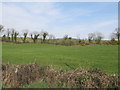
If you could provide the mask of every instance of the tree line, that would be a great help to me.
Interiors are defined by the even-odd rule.
[[[32,43],[36,43],[38,39],[41,39],[44,44],[47,40],[47,37],[49,37],[48,41],[49,40],[51,40],[55,41],[55,36],[51,34],[47,33],[49,32],[43,31],[40,33],[37,32],[29,33],[28,30],[24,30],[21,34],[19,32],[12,28],[10,29],[11,28],[5,29],[6,28],[2,25],[0,25],[0,34],[2,41],[13,42],[17,43],[18,40],[16,39],[20,38],[24,44],[25,42],[26,44],[26,39],[29,38],[34,42]],[[88,36],[87,40],[89,44],[90,43],[95,42],[96,44],[100,44],[102,39],[104,38],[104,35],[102,33],[98,32],[94,33],[89,33]],[[113,33],[112,32],[110,36],[111,40],[109,41],[113,42],[117,40],[118,42],[120,39],[120,29],[118,28],[116,28]],[[62,39],[64,40],[64,44],[65,43],[69,41],[69,45],[70,44],[72,43],[71,39],[72,41],[72,37],[70,37],[67,35],[65,35]],[[80,37],[77,39],[78,43],[84,43],[85,40],[84,39],[80,39]],[[40,35],[42,38],[39,38]],[[28,38],[28,34],[30,34],[29,36]]]
[[[18,37],[19,34],[20,36],[20,33],[14,29],[13,28],[9,29],[5,29],[3,25],[0,25],[0,33],[4,35],[1,35],[3,41],[8,41],[15,42],[16,43],[18,38],[22,38],[20,39],[24,42],[22,43],[25,43],[28,35],[28,31],[26,30],[22,32],[22,36]],[[48,36],[48,32],[44,32],[46,31],[40,33],[40,34],[36,32],[30,34],[30,36],[34,43],[36,43],[37,40],[40,35],[43,37],[43,43],[45,41],[47,36]],[[3,32],[4,32],[4,33],[3,34]]]

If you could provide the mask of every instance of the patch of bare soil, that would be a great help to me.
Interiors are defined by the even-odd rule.
[[[45,81],[49,83],[52,88],[58,87],[72,87],[89,88],[115,88],[119,86],[120,84],[120,82],[117,80],[119,79],[118,75],[108,75],[104,73],[100,70],[95,68],[94,69],[84,70],[85,69],[79,70],[72,70],[68,71],[58,70],[51,67],[40,67],[40,66],[36,64],[18,65],[14,65],[2,64],[2,73],[3,85],[8,85],[12,87],[13,88],[18,88],[23,86],[24,85],[29,84],[33,82],[40,81]]]

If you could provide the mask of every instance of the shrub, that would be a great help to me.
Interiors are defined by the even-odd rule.
[[[83,69],[79,69],[66,71],[62,70],[55,69],[52,67],[48,66],[40,67],[39,65],[35,64],[19,65],[15,65],[3,64],[2,67],[2,72],[3,78],[2,76],[3,81],[3,85],[12,87],[16,88],[21,87],[27,84],[30,84],[37,81],[41,82],[40,81],[48,83],[52,88],[55,87],[53,88],[59,87],[63,88],[67,87],[71,88],[75,87],[84,88],[113,88],[118,87],[119,84],[120,86],[120,82],[118,82],[118,75],[108,75],[106,74],[102,71],[96,68],[92,69],[85,70]]]

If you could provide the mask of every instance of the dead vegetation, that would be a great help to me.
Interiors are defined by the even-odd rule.
[[[95,68],[93,69],[85,70],[83,69],[79,70],[79,69],[67,71],[59,70],[53,68],[48,66],[46,67],[40,67],[40,66],[36,64],[18,65],[13,65],[3,64],[2,67],[2,73],[3,85],[8,86],[15,88],[19,88],[23,86],[23,85],[30,84],[33,82],[41,81],[45,81],[49,83],[51,88],[62,87],[68,87],[72,88],[76,87],[83,88],[115,88],[119,86],[120,84],[120,82],[118,82],[118,75],[110,75],[106,74],[100,70]]]

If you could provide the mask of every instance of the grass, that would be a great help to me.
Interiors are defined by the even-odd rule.
[[[18,64],[26,64],[36,62],[36,63],[41,65],[44,66],[52,65],[54,67],[62,69],[66,69],[66,70],[70,69],[74,69],[82,67],[85,68],[89,68],[96,67],[103,70],[104,71],[108,73],[118,73],[118,46],[116,45],[104,45],[86,46],[64,46],[58,45],[40,44],[27,44],[29,43],[23,44],[3,43],[2,46],[2,55],[3,63]]]

